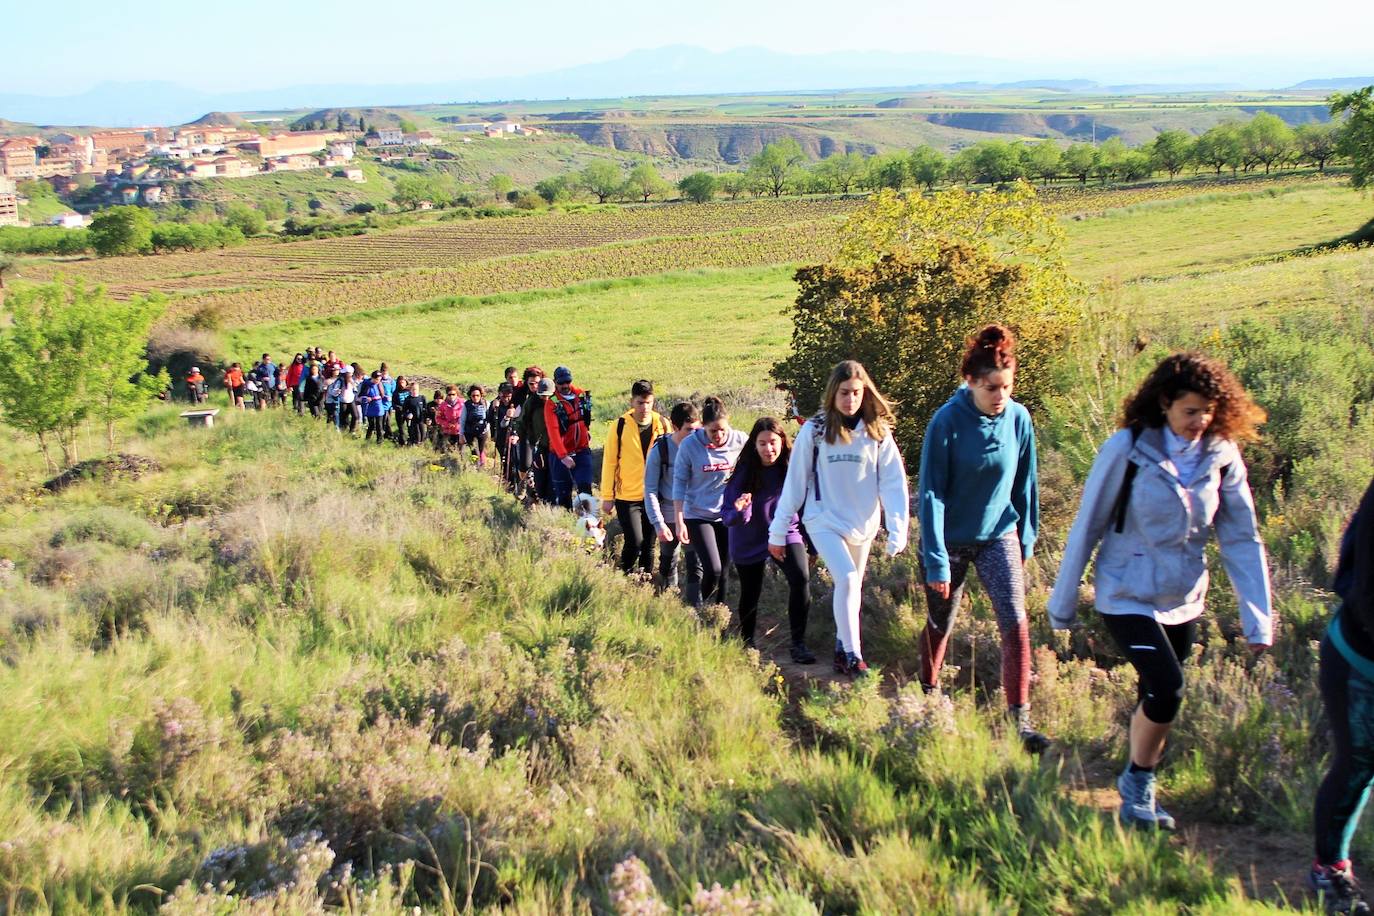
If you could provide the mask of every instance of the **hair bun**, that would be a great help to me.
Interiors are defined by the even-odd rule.
[[[993,324],[983,329],[978,335],[976,342],[978,346],[986,348],[998,348],[1009,338],[1006,329],[999,325]]]

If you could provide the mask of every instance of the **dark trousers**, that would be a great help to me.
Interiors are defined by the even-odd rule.
[[[351,433],[355,433],[357,428],[358,414],[355,403],[341,403],[340,408],[340,413],[339,426],[341,430],[345,430]]]
[[[551,454],[547,457],[551,474],[551,482],[553,493],[553,502],[565,508],[572,508],[573,493],[590,493],[592,486],[592,457],[590,451],[585,449],[570,456],[575,463],[571,469],[564,465],[562,460]]]
[[[685,566],[685,583],[683,589],[683,598],[689,604],[695,607],[701,604],[701,584],[702,572],[700,559],[694,550],[684,547],[675,539],[668,542],[659,542],[659,558],[660,578],[664,589],[676,589],[679,584],[679,566]]]
[[[793,644],[803,644],[810,606],[808,558],[804,544],[787,544],[785,559],[781,562],[771,558],[748,564],[735,563],[741,590],[739,612],[741,635],[745,640],[753,640],[755,635],[758,603],[761,595],[766,566],[771,562],[781,569],[788,583],[789,595],[788,613],[790,633]]]
[[[702,571],[701,602],[705,604],[714,603],[726,603],[726,585],[725,564],[728,559],[728,535],[724,522],[687,519],[686,524],[689,531],[689,544],[700,560]]]
[[[1314,813],[1316,857],[1318,864],[1329,865],[1349,859],[1349,847],[1374,782],[1374,684],[1353,667],[1327,637],[1321,643],[1319,683],[1333,739],[1330,767],[1316,794]]]
[[[1138,693],[1141,708],[1147,718],[1159,725],[1174,722],[1182,700],[1185,686],[1183,663],[1191,654],[1196,634],[1196,621],[1164,626],[1150,616],[1138,614],[1102,614],[1101,618],[1121,651],[1136,669],[1139,676]]]
[[[366,424],[365,441],[369,440],[375,437],[378,444],[383,440],[382,416],[371,416],[366,418]]]
[[[624,538],[620,562],[621,570],[628,573],[637,565],[642,572],[651,573],[653,569],[654,549],[656,537],[645,510],[645,505],[642,500],[634,502],[616,499],[614,502],[616,514],[623,532]]]

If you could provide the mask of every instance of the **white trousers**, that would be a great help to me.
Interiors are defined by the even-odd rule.
[[[834,581],[833,611],[838,639],[846,652],[862,658],[859,620],[862,594],[862,584],[872,540],[857,545],[851,544],[839,535],[828,531],[810,531],[811,539]]]

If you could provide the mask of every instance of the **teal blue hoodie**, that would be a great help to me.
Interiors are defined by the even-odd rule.
[[[921,557],[928,581],[950,581],[950,568],[947,548],[993,542],[1016,528],[1024,560],[1031,556],[1038,525],[1038,492],[1035,437],[1029,413],[1022,405],[1013,401],[998,416],[988,416],[977,409],[968,386],[961,386],[931,419],[924,439],[919,476],[919,502]]]

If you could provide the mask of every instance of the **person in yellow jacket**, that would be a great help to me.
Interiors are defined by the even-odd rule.
[[[671,432],[668,421],[654,410],[655,399],[652,381],[640,379],[632,384],[630,409],[615,421],[608,435],[602,458],[601,490],[603,511],[617,516],[624,535],[620,566],[627,574],[637,566],[646,574],[652,572],[656,539],[654,529],[646,514],[644,498],[645,459],[657,438]]]

